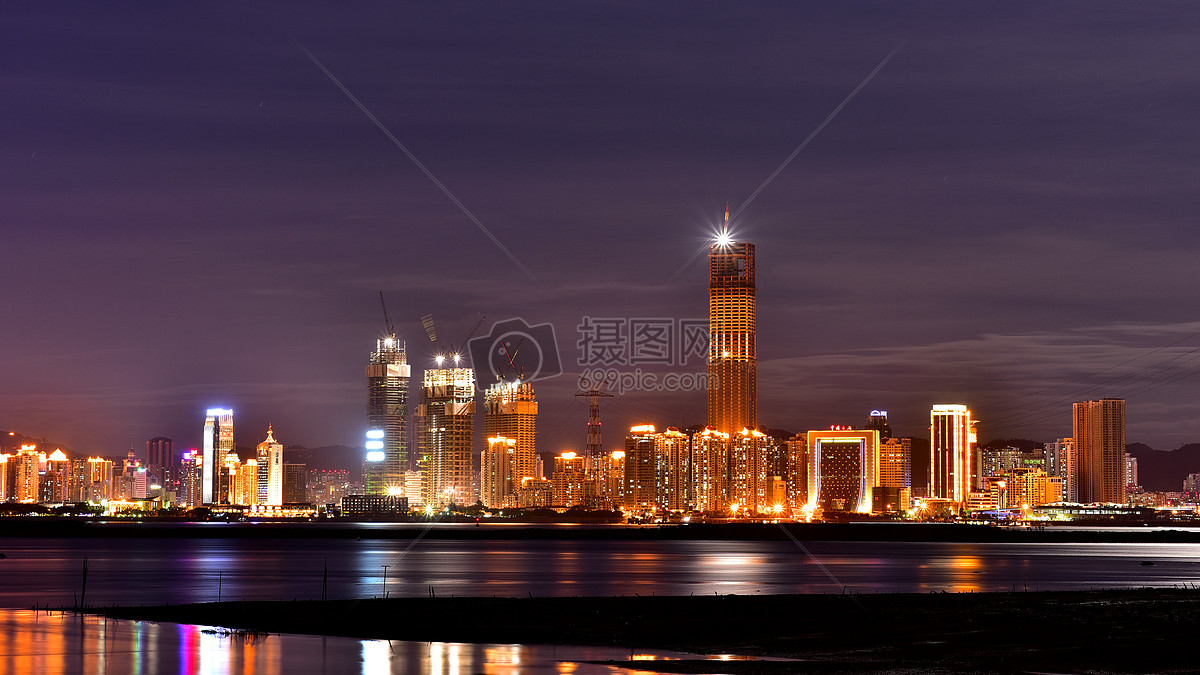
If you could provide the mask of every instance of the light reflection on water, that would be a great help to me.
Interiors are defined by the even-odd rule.
[[[540,646],[393,641],[294,635],[237,636],[201,626],[106,620],[97,617],[23,610],[0,610],[0,672],[9,675],[154,675],[158,674],[247,675],[288,675],[304,673],[382,675],[397,673],[429,673],[435,675],[578,673],[584,675],[603,673],[634,673],[638,671],[591,664],[585,661],[703,658],[674,652],[653,650],[636,652],[612,647]]]
[[[1128,543],[981,543],[807,542],[802,549],[791,542],[744,541],[422,540],[411,548],[408,540],[97,538],[93,539],[0,539],[0,579],[0,607],[74,606],[82,589],[82,561],[89,558],[88,604],[171,604],[222,600],[320,599],[326,566],[329,598],[383,597],[382,565],[388,565],[387,590],[389,597],[462,596],[585,596],[724,594],[840,593],[843,586],[858,592],[928,592],[934,590],[1006,591],[1011,589],[1052,590],[1162,586],[1200,583],[1200,544]]]

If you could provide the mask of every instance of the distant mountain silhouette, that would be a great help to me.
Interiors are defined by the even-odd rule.
[[[1200,473],[1200,443],[1189,443],[1171,451],[1158,451],[1140,442],[1126,445],[1126,451],[1138,458],[1139,483],[1148,491],[1180,491],[1185,477],[1191,473]]]

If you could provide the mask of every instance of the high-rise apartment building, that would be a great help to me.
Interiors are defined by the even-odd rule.
[[[725,224],[718,239],[710,246],[710,285],[709,300],[710,316],[708,372],[709,376],[708,405],[708,422],[715,430],[733,436],[744,429],[755,430],[757,425],[756,293],[754,244],[731,241],[728,230],[728,205]]]
[[[506,451],[505,456],[512,459],[509,487],[505,490],[515,505],[516,493],[523,479],[537,477],[535,464],[536,450],[536,424],[538,408],[532,383],[517,381],[498,381],[484,391],[484,429],[486,438],[503,437],[514,442],[511,455]]]
[[[518,497],[521,481],[515,480],[517,463],[517,439],[500,436],[489,436],[481,458],[481,503],[490,508],[509,508],[518,506]]]
[[[367,494],[387,494],[391,487],[393,493],[400,493],[404,485],[405,472],[410,469],[408,429],[408,399],[410,372],[404,343],[392,333],[387,337],[377,340],[377,349],[371,353],[369,363],[366,367],[367,389],[367,405],[366,460],[364,464],[364,485]]]
[[[10,469],[15,474],[14,497],[15,501],[23,503],[36,503],[39,498],[39,467],[41,459],[35,445],[24,445],[9,461]]]
[[[472,490],[473,476],[473,438],[475,403],[474,399],[475,381],[473,368],[432,368],[425,371],[422,392],[422,401],[418,407],[417,418],[421,457],[424,504],[440,507],[450,504],[471,504],[476,501]]]
[[[655,505],[659,510],[672,511],[682,511],[690,508],[690,437],[674,427],[669,427],[666,431],[655,435],[654,445],[655,451]]]
[[[181,454],[179,465],[180,469],[180,483],[177,495],[177,503],[187,508],[196,508],[202,504],[201,490],[202,480],[202,455],[198,450],[193,449]]]
[[[694,497],[694,508],[707,513],[715,514],[727,512],[731,503],[729,470],[730,440],[729,435],[709,427],[692,435],[692,481]]]
[[[92,502],[98,502],[115,498],[114,481],[114,462],[100,457],[88,457],[89,469],[87,495],[86,500]]]
[[[564,452],[554,458],[554,466],[551,480],[553,492],[553,505],[568,507],[582,504],[584,500],[585,458],[574,452]],[[534,483],[536,479],[530,479],[525,483]]]
[[[1124,461],[1125,449],[1125,399],[1106,398],[1073,403],[1072,422],[1078,468],[1077,474],[1080,501],[1087,503],[1122,503],[1126,502]]]
[[[757,430],[745,429],[730,436],[728,468],[729,472],[729,490],[730,508],[734,515],[752,515],[765,512],[773,504],[768,495],[768,480],[772,474],[765,459],[773,439]]]
[[[912,438],[888,438],[879,445],[879,486],[884,487],[911,488],[911,468]]]
[[[227,455],[234,452],[234,424],[233,413],[231,409],[214,408],[207,411],[204,429],[201,462],[202,475],[201,496],[203,504],[221,504],[228,503],[228,485],[222,491],[221,476]]]
[[[1136,492],[1140,486],[1138,474],[1138,458],[1130,453],[1124,453],[1124,480],[1126,495]]]
[[[1046,471],[1049,475],[1061,478],[1064,502],[1079,503],[1077,459],[1074,438],[1061,438],[1054,442],[1043,444],[1046,463]]]
[[[601,508],[608,510],[617,510],[624,505],[625,495],[624,491],[625,459],[626,454],[624,450],[615,450],[608,454],[602,461],[598,470],[597,481],[598,503]]]
[[[656,459],[655,448],[656,428],[652,425],[638,425],[632,427],[626,439],[624,465],[625,472],[624,481],[625,506],[636,512],[648,511],[655,506],[656,489],[655,480]]]
[[[68,499],[68,486],[70,470],[70,460],[61,449],[57,449],[45,458],[43,464],[44,470],[39,477],[39,503],[65,503]]]
[[[960,509],[966,506],[969,494],[973,486],[976,469],[973,462],[975,445],[977,440],[976,421],[972,419],[971,412],[965,405],[953,404],[940,404],[932,406],[930,421],[930,464],[929,497],[956,503]]]

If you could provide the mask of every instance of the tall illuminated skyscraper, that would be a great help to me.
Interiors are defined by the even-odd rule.
[[[937,404],[931,408],[929,497],[956,502],[960,508],[966,504],[972,487],[975,468],[972,461],[974,455],[973,448],[976,442],[976,421],[972,419],[971,412],[965,405],[951,404]]]
[[[538,407],[532,383],[517,381],[498,381],[484,391],[484,429],[486,438],[502,437],[516,441],[511,453],[513,465],[508,471],[513,485],[519,487],[525,478],[535,478],[536,428]]]
[[[1073,403],[1073,424],[1079,499],[1083,503],[1122,503],[1126,501],[1124,456],[1125,452],[1125,399],[1108,398]]]
[[[234,450],[234,428],[233,411],[229,409],[214,408],[207,411],[205,420],[201,462],[202,473],[201,500],[203,504],[217,504],[228,503],[228,495],[221,492],[220,473],[227,455]]]
[[[710,300],[708,423],[717,431],[732,435],[739,433],[744,429],[755,430],[757,425],[756,390],[757,385],[755,251],[754,244],[731,241],[728,228],[729,214],[727,205],[724,225],[716,241],[710,245]]]
[[[408,398],[410,367],[407,363],[405,345],[393,333],[377,341],[377,349],[371,355],[366,370],[368,394],[367,407],[366,460],[364,464],[364,477],[365,489],[368,494],[386,494],[390,486],[393,491],[402,490],[405,472],[409,469],[408,416]]]
[[[472,488],[473,468],[472,457],[475,402],[474,397],[475,385],[474,370],[470,368],[439,368],[425,370],[422,391],[422,401],[417,410],[417,420],[420,443],[423,494],[425,503],[437,507],[449,504],[473,504],[476,499]],[[442,365],[445,357],[438,356],[438,366]]]

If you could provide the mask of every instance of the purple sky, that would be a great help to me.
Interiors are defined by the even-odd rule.
[[[0,326],[0,427],[46,437],[85,452],[113,454],[162,434],[184,447],[198,445],[205,407],[235,407],[241,445],[257,444],[271,421],[281,442],[311,446],[361,443],[365,400],[363,365],[382,328],[381,289],[418,374],[434,353],[418,320],[431,311],[443,336],[456,342],[485,314],[486,324],[512,317],[554,325],[568,374],[535,383],[543,407],[539,451],[581,448],[587,408],[575,399],[580,317],[706,318],[705,258],[672,276],[705,240],[729,200],[735,209],[899,42],[907,45],[738,217],[735,234],[758,245],[760,423],[794,431],[863,422],[871,408],[887,409],[899,434],[924,434],[933,402],[967,402],[977,413],[983,438],[1069,436],[1069,402],[1091,396],[1128,397],[1128,438],[1165,449],[1200,439],[1200,313],[1195,291],[1200,140],[1200,8],[1184,3],[912,3],[686,3],[392,3],[368,6],[261,4],[24,6],[10,9],[0,33],[0,192]],[[610,445],[631,422],[703,423],[703,393],[626,393],[604,408]],[[529,280],[302,52],[292,37],[310,50],[532,271]]]

